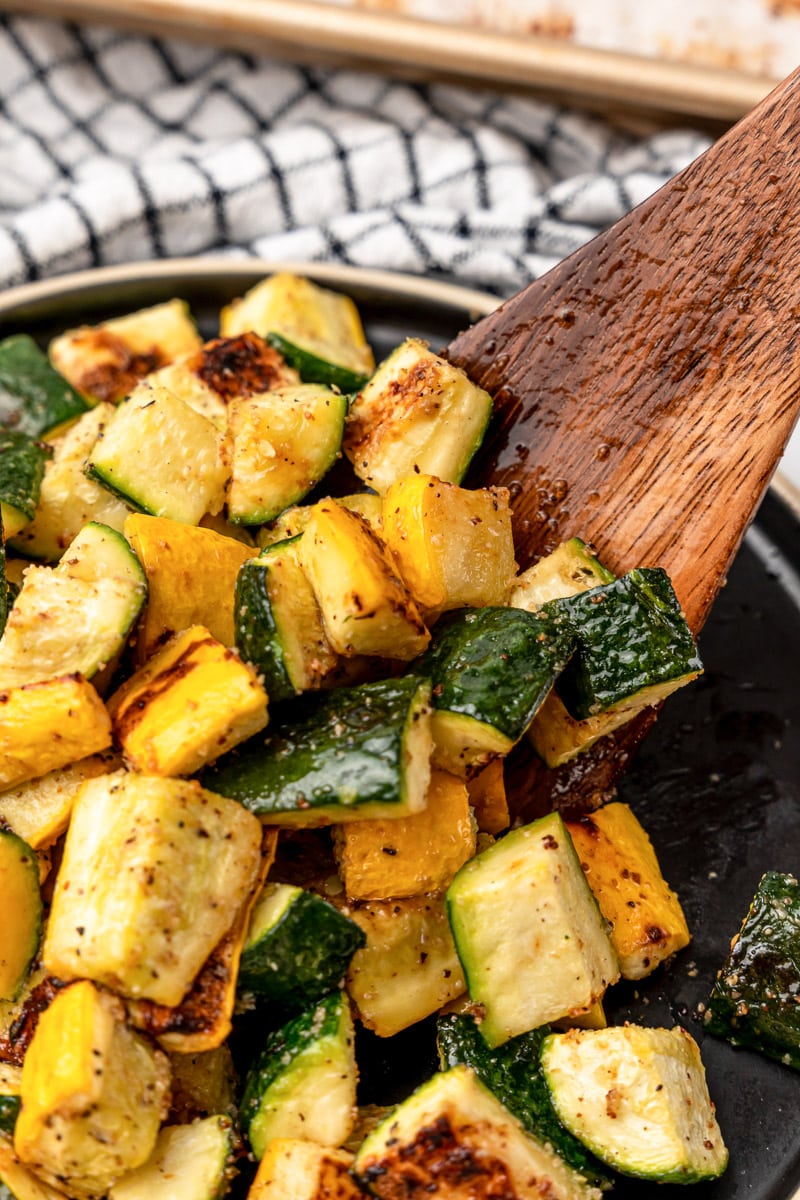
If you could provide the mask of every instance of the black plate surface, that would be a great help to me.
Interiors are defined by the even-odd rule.
[[[800,520],[772,493],[763,504],[700,640],[705,676],[670,699],[620,789],[650,834],[666,877],[680,895],[694,939],[690,947],[647,981],[615,988],[605,1004],[610,1021],[686,1027],[700,1043],[723,1134],[731,1152],[729,1169],[719,1181],[691,1188],[695,1200],[790,1200],[800,1188],[800,1075],[778,1063],[704,1035],[698,1013],[764,870],[800,872],[800,693]],[[263,277],[267,266],[232,262],[223,268],[195,263],[162,264],[155,274],[140,267],[86,274],[8,293],[0,302],[0,336],[24,330],[44,339],[72,324],[95,321],[178,295],[189,301],[205,333],[214,334],[219,306]],[[409,333],[428,338],[434,348],[444,344],[491,303],[459,289],[426,289],[424,281],[328,269],[322,281],[350,293],[359,305],[374,349],[380,356]],[[423,1028],[398,1040],[399,1054],[367,1037],[363,1047],[374,1056],[366,1074],[384,1079],[401,1067],[404,1080],[413,1081],[408,1055],[417,1055],[419,1072],[433,1060],[429,1029]],[[626,1200],[665,1200],[676,1188],[625,1180],[613,1192]]]

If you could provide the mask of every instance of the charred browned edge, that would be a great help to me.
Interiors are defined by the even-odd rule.
[[[147,713],[151,705],[193,671],[197,666],[196,656],[204,646],[215,646],[219,645],[212,636],[199,636],[187,645],[179,656],[167,667],[159,671],[148,687],[136,692],[132,698],[123,700],[113,717],[115,733],[118,740],[123,743],[132,733]],[[234,657],[233,651],[228,651],[227,656]]]
[[[21,1066],[39,1021],[40,1016],[49,1006],[59,991],[69,984],[54,977],[47,976],[31,990],[20,1006],[19,1013],[6,1032],[0,1035],[0,1061],[17,1066]]]
[[[519,1194],[510,1178],[505,1163],[484,1151],[478,1152],[457,1135],[447,1115],[441,1115],[420,1129],[410,1144],[393,1144],[391,1136],[379,1163],[365,1169],[362,1176],[383,1200],[410,1200],[424,1197],[437,1196],[463,1200],[518,1200]]]
[[[79,333],[78,337],[86,343],[87,352],[101,350],[107,355],[106,360],[85,370],[72,381],[76,387],[98,399],[115,403],[123,399],[142,378],[165,364],[166,360],[160,349],[155,345],[145,352],[133,353],[121,337],[108,330],[100,328]]]
[[[140,1029],[157,1038],[167,1034],[197,1034],[213,1030],[222,1015],[227,1013],[227,1001],[234,961],[236,933],[232,929],[218,943],[196,977],[192,986],[180,1004],[173,1006],[162,1005],[147,999],[137,1000],[131,1009],[132,1021]]]
[[[435,363],[426,358],[412,364],[402,372],[399,377],[388,381],[382,393],[383,402],[378,416],[376,436],[376,414],[370,413],[360,417],[357,401],[353,414],[348,420],[343,441],[343,445],[351,459],[357,459],[361,448],[376,441],[380,436],[380,428],[386,422],[397,416],[402,416],[407,410],[436,412],[441,406],[441,387]]]
[[[279,352],[254,333],[246,332],[235,337],[214,339],[206,343],[198,354],[189,362],[188,367],[226,403],[236,398],[244,398],[286,385],[296,380],[296,373],[289,368]]]

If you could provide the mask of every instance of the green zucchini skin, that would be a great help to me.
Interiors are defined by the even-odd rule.
[[[708,1001],[704,1018],[706,1030],[739,1046],[751,1048],[796,1069],[800,1069],[800,915],[800,884],[794,876],[770,870],[761,878],[751,905],[724,965],[719,972]]]
[[[0,501],[2,505],[19,513],[28,521],[33,519],[39,499],[46,461],[52,454],[51,449],[24,432],[0,429]]]
[[[520,1122],[527,1131],[543,1142],[549,1142],[562,1159],[596,1186],[611,1187],[612,1175],[560,1122],[553,1107],[550,1093],[542,1073],[539,1059],[542,1042],[551,1029],[546,1025],[520,1035],[492,1050],[481,1036],[478,1024],[471,1015],[451,1013],[440,1017],[437,1022],[437,1044],[441,1070],[461,1064],[471,1067],[481,1081]]]
[[[21,334],[4,339],[0,344],[0,425],[10,427],[33,438],[37,438],[78,417],[89,408],[88,403],[51,365],[45,355],[30,336]]]
[[[543,610],[572,630],[577,640],[577,651],[557,683],[558,693],[573,718],[582,720],[649,688],[699,673],[703,668],[695,644],[667,574],[662,568],[636,568],[613,582],[546,603]]]
[[[266,734],[261,733],[222,757],[201,775],[204,787],[238,801],[255,814],[274,820],[295,815],[305,818],[319,816],[319,823],[348,816],[359,818],[377,810],[405,812],[407,774],[407,748],[410,730],[428,711],[430,683],[415,676],[408,676],[322,693],[308,693],[272,722]]]
[[[269,345],[279,352],[287,364],[296,370],[304,383],[318,383],[336,389],[346,395],[359,391],[368,381],[369,376],[354,371],[346,367],[327,361],[310,351],[294,343],[277,332],[268,332],[265,339]]]
[[[234,603],[236,647],[244,661],[252,664],[264,678],[264,683],[271,702],[276,703],[292,698],[297,694],[287,671],[280,635],[269,593],[269,562],[261,556],[244,563],[237,574]],[[297,535],[286,542],[296,543],[301,535]]]
[[[462,608],[446,614],[436,623],[429,648],[411,664],[410,672],[430,678],[433,688],[433,703],[435,711],[462,714],[497,730],[513,743],[521,738],[573,650],[574,638],[570,629],[556,617],[513,608],[488,606],[481,608]]]
[[[0,1095],[0,1132],[13,1136],[14,1129],[18,1113],[21,1105],[21,1101],[19,1095]]]
[[[292,885],[275,884],[267,895],[277,908],[275,921],[254,936],[252,930],[241,956],[238,979],[239,988],[251,992],[262,1002],[279,1011],[306,1007],[322,996],[339,988],[354,952],[366,943],[366,934],[358,925],[319,896]],[[259,903],[254,913],[253,926],[258,921]]]

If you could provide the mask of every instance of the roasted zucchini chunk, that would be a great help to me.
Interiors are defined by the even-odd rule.
[[[327,1146],[338,1146],[346,1139],[354,1124],[357,1076],[354,1048],[354,1032],[349,1002],[345,992],[336,992],[320,1000],[268,1036],[263,1050],[246,1077],[241,1107],[241,1120],[254,1153],[260,1160],[272,1138],[283,1137],[301,1138]]]
[[[156,775],[189,775],[265,727],[268,720],[267,695],[251,665],[242,662],[237,653],[218,642],[203,626],[194,626],[174,636],[111,696],[108,701],[115,737],[125,759],[133,770]]]
[[[218,513],[224,505],[224,491],[229,472],[223,439],[212,422],[162,387],[152,387],[146,381],[136,387],[108,421],[102,440],[97,442],[88,457],[86,470],[91,477],[139,511],[196,525],[206,513]]]
[[[10,337],[0,342],[0,426],[11,428],[32,438],[55,436],[88,409],[87,403],[61,374],[51,366],[46,357],[31,337],[23,334]]]
[[[382,495],[394,481],[418,473],[429,474],[447,482],[459,483],[483,438],[493,408],[489,394],[471,382],[462,370],[434,354],[422,340],[409,338],[392,352],[354,399],[349,411],[343,447],[358,477]]]
[[[483,1084],[470,1068],[461,1065],[434,1076],[407,1099],[368,1136],[355,1155],[354,1174],[374,1195],[392,1200],[399,1195],[447,1196],[447,1200],[473,1200],[477,1196],[501,1196],[516,1200],[599,1200],[601,1193],[559,1158],[550,1146],[536,1140]]]
[[[341,654],[350,656],[361,654],[404,660],[412,659],[426,647],[430,637],[415,601],[398,575],[394,562],[385,545],[363,518],[332,500],[324,500],[314,506],[300,544],[300,559],[316,596],[331,645]]]
[[[553,813],[506,835],[462,867],[447,891],[447,911],[472,1000],[482,1008],[481,1032],[490,1048],[555,1019],[588,1011],[605,989],[619,978],[619,966],[596,901],[589,887],[560,814]]]
[[[276,1138],[269,1142],[246,1200],[368,1200],[368,1194],[361,1189],[351,1174],[353,1155],[347,1151],[323,1146],[298,1138]]]
[[[261,282],[221,311],[220,325],[222,336],[235,336],[250,329],[270,341],[306,383],[320,383],[338,388],[342,393],[349,393],[361,386],[374,368],[374,359],[367,343],[356,306],[349,297],[319,286],[309,279],[281,271]]]
[[[574,1030],[545,1037],[541,1053],[542,1068],[558,1115],[563,1124],[601,1160],[623,1174],[666,1182],[690,1183],[715,1178],[724,1172],[728,1157],[705,1081],[705,1073],[697,1044],[684,1028],[662,1029],[625,1025],[599,1030]]]
[[[119,1177],[146,1161],[155,1146],[159,1124],[167,1112],[170,1073],[168,1058],[124,1024],[124,1009],[119,999],[97,989],[89,980],[83,980],[61,990],[40,1018],[24,1061],[21,1083],[21,1109],[15,1126],[14,1145],[18,1157],[55,1186],[66,1185],[69,1196],[103,1197]]]
[[[523,735],[574,649],[572,632],[547,614],[534,614],[506,607],[463,608],[447,614],[436,624],[429,649],[411,664],[410,671],[431,679],[433,700],[434,765],[467,778],[486,765],[493,757],[506,754]]]
[[[201,340],[186,304],[177,299],[92,326],[84,326],[68,331],[51,341],[48,351],[51,363],[80,393],[91,400],[117,403],[126,397],[145,376],[171,362],[200,349]]]
[[[0,642],[0,687],[17,687],[72,673],[79,673],[89,680],[117,660],[146,598],[146,580],[140,564],[123,536],[105,525],[90,523],[79,532],[56,567],[31,566],[25,574],[22,589],[14,604]]]
[[[347,989],[363,1024],[379,1037],[390,1037],[429,1016],[464,993],[466,984],[448,921],[443,896],[429,895],[405,899],[362,901],[346,904],[346,911],[366,934],[366,944],[354,954],[347,976]]]
[[[659,964],[690,943],[690,934],[679,900],[664,879],[649,837],[628,805],[616,802],[607,805],[577,821],[567,821],[567,827],[590,886],[604,917],[609,922],[611,942],[618,957],[622,978],[634,980],[648,976]]]
[[[321,897],[294,885],[268,882],[253,910],[246,942],[241,956],[238,981],[240,989],[252,993],[261,1004],[268,1004],[273,1012],[306,1007],[324,995],[339,988],[355,951],[365,944],[366,936],[356,923]]]
[[[48,446],[19,431],[4,430],[0,426],[0,511],[4,539],[11,540],[33,520],[38,505],[47,461],[52,451]]]
[[[160,1130],[153,1152],[145,1163],[122,1176],[110,1189],[107,1200],[217,1200],[227,1194],[230,1183],[235,1174],[233,1124],[230,1117],[225,1115],[213,1115],[184,1125],[167,1125]]]
[[[520,1035],[491,1050],[480,1033],[478,1022],[468,1013],[446,1013],[437,1020],[437,1047],[442,1071],[461,1064],[473,1069],[477,1077],[536,1139],[551,1146],[566,1163],[599,1187],[610,1187],[610,1173],[561,1123],[556,1113],[540,1064],[541,1045],[551,1029],[547,1025]]]
[[[0,723],[0,792],[106,749],[112,741],[110,717],[95,688],[80,675],[72,674],[0,691],[3,719]],[[53,738],[53,730],[58,730],[59,738]]]
[[[615,577],[595,556],[591,547],[579,537],[573,537],[539,560],[516,578],[508,601],[511,606],[537,612],[548,601],[574,595],[600,585],[613,582]]]
[[[133,513],[125,521],[124,532],[141,563],[147,577],[148,591],[147,602],[138,627],[135,650],[137,663],[142,664],[171,637],[195,625],[203,625],[223,645],[233,647],[235,638],[233,593],[237,574],[242,564],[256,553],[253,548],[213,530],[168,519]]]
[[[260,734],[207,768],[202,777],[207,788],[238,801],[271,824],[320,825],[367,817],[402,816],[421,811],[426,802],[430,769],[430,685],[413,676],[320,693],[309,693],[265,734]]]
[[[300,384],[300,375],[288,365],[277,351],[254,333],[245,332],[236,337],[217,338],[205,343],[200,350],[168,365],[151,374],[147,380],[152,384],[164,387],[195,410],[208,418],[221,430],[226,428],[229,408],[234,401],[279,388]]]
[[[102,434],[114,410],[110,404],[102,403],[81,416],[70,429],[54,442],[52,458],[46,460],[38,504],[32,521],[14,537],[14,549],[36,560],[57,561],[70,543],[88,522],[99,522],[121,532],[129,509],[125,503],[86,475],[84,468],[89,454]]]
[[[349,823],[338,828],[338,866],[348,899],[355,900],[409,897],[445,891],[456,872],[475,852],[475,829],[471,816],[466,786],[462,780],[443,771],[434,770],[431,775],[425,810],[411,816],[389,820],[376,819]]]
[[[0,934],[0,1000],[11,1001],[17,999],[38,951],[42,925],[42,902],[39,884],[39,867],[35,853],[30,846],[15,834],[5,829],[0,829],[0,892],[7,907],[7,915]]]
[[[398,565],[402,578],[417,601],[425,610],[436,613],[465,606],[503,605],[506,601],[516,568],[508,490],[504,488],[465,489],[424,474],[404,478],[391,485],[383,498],[382,535]]]
[[[76,801],[55,886],[43,950],[45,967],[61,979],[91,978],[133,998],[146,997],[167,1006],[180,1003],[210,952],[230,927],[240,907],[255,885],[260,865],[261,826],[238,804],[204,792],[197,783],[120,772],[88,781]]]
[[[345,396],[319,384],[298,384],[233,401],[229,410],[228,429],[231,442],[229,479],[226,494],[228,520],[236,524],[259,525],[272,520],[286,508],[304,498],[328,471],[339,456],[347,404]]]
[[[707,1004],[704,1018],[706,1029],[738,1046],[749,1047],[800,1070],[800,886],[794,876],[769,870],[761,879],[752,902],[725,962],[719,971]]]

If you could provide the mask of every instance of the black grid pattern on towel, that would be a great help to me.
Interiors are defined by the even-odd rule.
[[[223,253],[377,266],[452,279],[504,293],[516,290],[643,199],[708,145],[704,135],[680,129],[636,140],[599,120],[529,99],[443,85],[419,85],[343,69],[302,68],[244,54],[25,17],[0,16],[0,283],[7,285],[89,266],[166,256]]]

